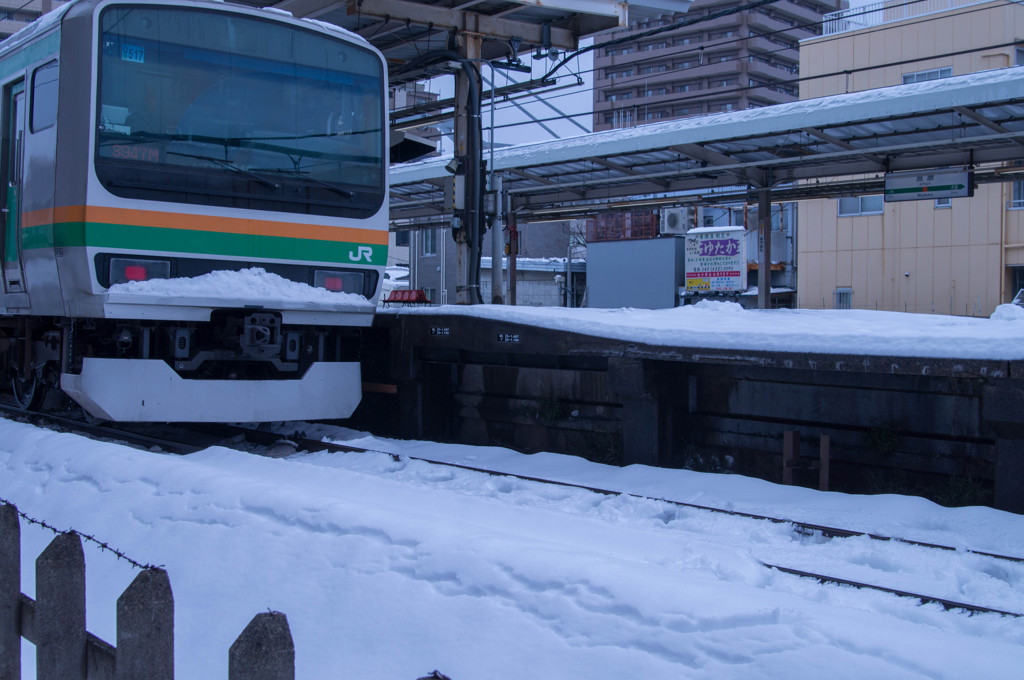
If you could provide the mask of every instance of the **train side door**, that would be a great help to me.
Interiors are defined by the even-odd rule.
[[[25,83],[21,81],[4,88],[3,142],[0,151],[0,229],[2,253],[4,291],[9,294],[18,292],[23,295],[9,296],[5,301],[5,306],[21,306],[13,298],[23,298],[25,289],[20,248],[20,211],[25,132]]]

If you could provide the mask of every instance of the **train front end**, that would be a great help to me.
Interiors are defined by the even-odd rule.
[[[59,352],[59,386],[94,416],[117,421],[255,421],[347,418],[360,402],[359,329],[371,323],[387,253],[386,67],[379,53],[351,34],[273,13],[204,2],[84,2],[68,11],[62,24],[58,127],[62,138],[55,148],[53,210],[49,217],[62,300]],[[38,344],[37,365],[46,359],[46,344]]]

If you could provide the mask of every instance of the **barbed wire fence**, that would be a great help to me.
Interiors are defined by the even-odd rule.
[[[0,505],[12,506],[21,518],[30,524],[39,526],[52,532],[57,535],[71,534],[76,535],[81,539],[96,546],[102,551],[111,553],[119,559],[125,561],[138,570],[165,569],[164,565],[156,565],[140,562],[132,558],[122,551],[93,536],[74,529],[61,529],[50,524],[44,520],[34,518],[19,509],[15,503],[0,496]]]

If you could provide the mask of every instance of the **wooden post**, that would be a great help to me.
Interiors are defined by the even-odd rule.
[[[294,680],[294,646],[286,616],[279,612],[267,612],[256,615],[231,646],[229,652],[229,680]]]
[[[37,676],[40,680],[87,680],[86,651],[85,570],[84,556],[79,535],[69,532],[57,536],[36,560],[36,595],[35,612]]]
[[[800,436],[798,431],[784,431],[783,448],[783,484],[791,486],[794,482],[794,475],[793,470],[797,466],[799,459]]]
[[[139,574],[117,600],[116,680],[174,680],[174,602],[168,575],[163,569],[147,569]]]
[[[21,599],[20,566],[20,529],[18,512],[15,506],[3,503],[0,507],[0,680],[21,680],[21,621],[20,603]]]
[[[828,492],[829,486],[830,442],[830,435],[826,434],[821,434],[819,448],[819,490]]]

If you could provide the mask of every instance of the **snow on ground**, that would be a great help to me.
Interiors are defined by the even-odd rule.
[[[492,305],[391,308],[381,313],[466,315],[655,345],[790,352],[967,359],[1024,360],[1024,308],[1014,305],[999,305],[990,318],[982,318],[856,310],[814,310],[800,309],[748,310],[735,303],[706,300],[693,305],[659,310],[538,307]]]
[[[437,668],[456,680],[520,677],[545,679],[852,678],[1019,678],[1024,639],[1024,619],[943,611],[940,606],[811,581],[765,569],[763,561],[1024,612],[1024,565],[865,539],[824,540],[799,536],[787,526],[719,515],[632,497],[610,496],[429,465],[409,456],[487,466],[653,495],[1014,554],[1024,555],[1024,517],[985,508],[948,509],[917,498],[854,496],[783,487],[747,478],[632,466],[618,469],[556,454],[521,455],[504,449],[385,440],[356,432],[309,425],[309,432],[401,455],[304,453],[277,460],[215,447],[185,457],[145,452],[0,419],[0,495],[34,517],[94,535],[141,561],[167,566],[176,601],[176,671],[179,678],[226,678],[227,648],[253,615],[271,608],[286,613],[296,643],[297,678],[414,679]],[[135,575],[126,564],[86,544],[89,628],[108,642],[114,639],[114,601]],[[53,535],[23,522],[23,591],[34,594],[33,561]]]

